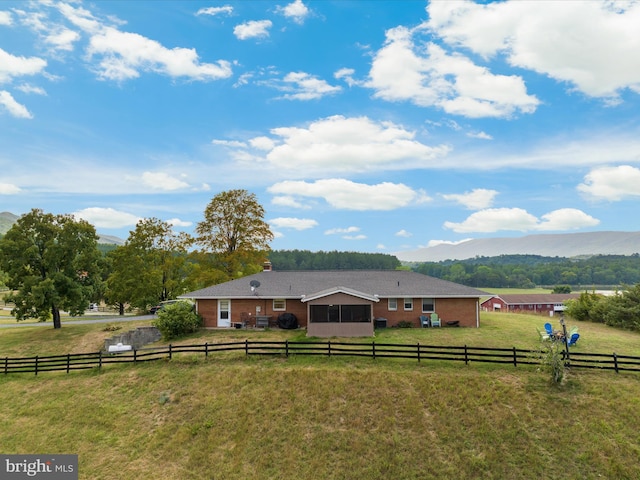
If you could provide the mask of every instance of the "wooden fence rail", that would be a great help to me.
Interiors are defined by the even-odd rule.
[[[494,363],[518,365],[536,365],[541,363],[541,351],[512,348],[494,348],[462,346],[440,346],[412,344],[324,342],[298,342],[294,341],[274,342],[245,340],[240,342],[195,344],[191,345],[172,345],[156,348],[145,348],[113,354],[101,352],[18,358],[5,357],[0,359],[0,372],[5,374],[14,373],[35,373],[54,371],[67,371],[100,368],[107,364],[120,363],[133,363],[172,359],[175,354],[202,354],[206,357],[221,352],[241,352],[245,355],[275,355],[288,357],[294,355],[315,355],[331,357],[346,356],[355,357],[409,359],[419,361],[454,361],[468,363]],[[640,372],[640,357],[626,355],[571,352],[569,357],[563,356],[566,365],[572,368],[592,368],[606,370]]]

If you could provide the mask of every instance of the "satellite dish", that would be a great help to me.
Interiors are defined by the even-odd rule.
[[[260,282],[257,280],[251,280],[250,283],[251,291],[253,292],[260,286]]]

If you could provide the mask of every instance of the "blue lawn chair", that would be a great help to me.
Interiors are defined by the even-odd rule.
[[[420,323],[422,328],[429,327],[430,327],[430,324],[429,317],[425,315],[422,315],[418,318],[420,318]]]
[[[573,333],[570,337],[568,342],[567,344],[568,346],[572,346],[576,344],[580,336],[580,334],[578,333]]]
[[[545,323],[544,326],[546,332],[550,337],[554,335],[554,332],[551,323]]]

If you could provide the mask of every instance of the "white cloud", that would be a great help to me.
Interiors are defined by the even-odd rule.
[[[471,238],[467,238],[462,240],[457,241],[441,240],[430,240],[427,245],[427,247],[433,247],[439,245],[456,245],[464,243],[469,241],[473,239]]]
[[[537,230],[545,231],[570,230],[578,229],[586,227],[590,227],[598,225],[600,221],[578,209],[568,208],[564,208],[553,211],[541,216],[542,220],[538,226]]]
[[[310,209],[311,207],[300,202],[293,197],[286,195],[277,196],[272,199],[271,203],[274,205],[302,209]]]
[[[303,24],[305,20],[311,12],[307,6],[300,0],[295,0],[289,4],[284,7],[278,7],[278,11],[282,13],[285,17],[289,18],[295,22],[299,24]]]
[[[415,204],[428,201],[429,199],[424,192],[415,190],[403,184],[397,184],[386,182],[375,185],[360,184],[344,179],[327,179],[314,182],[298,181],[286,181],[278,183],[268,188],[269,192],[275,194],[286,194],[298,197],[322,198],[336,209],[363,211],[371,210],[378,211],[388,211]]]
[[[190,221],[184,221],[178,218],[173,218],[166,221],[168,223],[174,227],[187,227],[192,226],[193,223]]]
[[[268,223],[276,228],[285,228],[292,229],[300,231],[310,229],[317,226],[318,222],[312,219],[303,219],[287,217],[280,217],[268,221]]]
[[[353,77],[355,70],[351,68],[343,68],[334,72],[334,78],[344,80],[347,84],[350,87],[361,84],[357,81]]]
[[[351,227],[343,228],[335,228],[326,230],[323,234],[327,235],[346,234],[355,233],[360,231],[360,228],[355,226],[349,226]]]
[[[229,5],[225,5],[220,7],[208,7],[199,9],[196,13],[196,15],[207,15],[211,16],[222,15],[231,15],[233,12],[233,7]]]
[[[584,183],[578,185],[577,189],[584,194],[595,198],[613,201],[618,201],[628,197],[636,197],[640,196],[640,168],[629,166],[631,165],[622,165],[614,167],[602,167],[591,170],[584,178]]]
[[[211,143],[215,145],[219,145],[234,148],[246,148],[247,146],[248,145],[243,142],[237,141],[230,141],[226,140],[214,139]]]
[[[269,20],[261,20],[259,21],[249,21],[245,23],[237,25],[234,29],[234,34],[238,39],[243,40],[254,38],[261,38],[269,36],[269,30],[272,26],[272,22]]]
[[[304,72],[291,72],[285,76],[281,83],[277,84],[277,88],[286,92],[281,98],[292,100],[312,100],[321,98],[328,95],[336,94],[343,89],[339,86],[333,86],[323,80]]]
[[[14,98],[9,92],[0,89],[0,112],[2,107],[8,111],[12,116],[19,118],[23,118],[30,119],[34,117],[32,115],[25,106],[17,102]]]
[[[188,188],[189,184],[169,174],[162,172],[147,172],[149,171],[143,173],[142,178],[143,183],[150,188],[157,190],[170,191],[178,190]]]
[[[412,236],[413,234],[403,229],[401,229],[401,230],[395,233],[395,236],[406,238],[408,238]]]
[[[447,200],[456,202],[464,206],[469,209],[478,210],[490,207],[493,203],[494,199],[498,192],[494,190],[484,189],[474,189],[474,190],[460,194],[443,194],[442,197]]]
[[[4,25],[8,26],[12,25],[12,17],[11,12],[7,11],[0,11],[0,25]]]
[[[46,91],[43,88],[27,84],[23,84],[18,86],[17,85],[16,89],[24,93],[29,94],[33,94],[45,96],[47,95]]]
[[[358,235],[345,235],[341,238],[348,240],[353,240],[357,241],[360,240],[364,240],[368,237],[365,235],[362,234]]]
[[[168,49],[157,42],[135,33],[122,32],[113,28],[107,27],[101,33],[92,36],[87,51],[90,57],[101,56],[98,71],[99,76],[105,79],[120,81],[138,77],[141,71],[149,71],[163,74],[173,77],[185,77],[195,80],[212,80],[230,77],[232,73],[229,62],[221,60],[216,63],[200,63],[196,49],[178,48]]]
[[[80,35],[76,32],[65,28],[60,29],[51,33],[45,37],[45,41],[49,44],[56,50],[68,51],[72,51],[74,47],[74,43],[80,39]]]
[[[17,194],[21,192],[21,189],[17,186],[13,184],[5,183],[0,183],[0,195],[13,195]]]
[[[487,68],[476,65],[468,58],[458,53],[448,54],[441,46],[431,43],[419,48],[414,43],[413,35],[421,30],[410,30],[404,27],[397,27],[386,32],[386,43],[375,55],[366,85],[375,90],[374,96],[389,101],[410,101],[419,106],[440,108],[450,114],[455,114],[473,118],[488,117],[510,117],[517,113],[533,113],[540,102],[537,98],[526,93],[526,87],[522,78],[514,75],[509,76],[492,74]]]
[[[598,220],[577,209],[559,209],[541,216],[542,221],[522,208],[500,208],[498,209],[486,209],[474,213],[461,223],[445,222],[444,227],[459,233],[482,232],[487,233],[507,230],[524,232],[529,231],[571,230],[598,225]]]
[[[75,217],[83,219],[95,226],[97,228],[120,228],[137,225],[135,224],[142,218],[137,216],[111,208],[91,207],[72,213]]]
[[[256,137],[248,141],[252,148],[255,148],[259,150],[269,151],[273,149],[276,145],[273,139],[265,136],[259,136],[261,137]]]
[[[640,48],[640,3],[582,0],[554,2],[532,2],[510,1],[479,4],[468,1],[446,2],[431,2],[427,8],[429,19],[426,26],[451,45],[463,47],[486,57],[504,54],[511,65],[541,73],[562,82],[569,82],[582,92],[590,96],[617,98],[621,90],[628,88],[640,94],[640,57],[636,54]]]
[[[283,127],[272,129],[271,134],[274,146],[262,160],[279,171],[286,171],[288,175],[325,176],[343,172],[367,172],[381,170],[394,170],[414,168],[424,168],[435,164],[435,160],[449,153],[449,147],[442,145],[431,147],[413,139],[416,134],[390,122],[376,122],[364,117],[346,118],[342,116],[334,116],[315,121],[306,127]],[[249,156],[250,161],[255,161],[255,157]]]
[[[477,132],[468,132],[466,135],[471,138],[479,139],[484,140],[493,140],[493,137],[485,132],[481,131]]]
[[[10,82],[13,78],[22,76],[35,75],[43,72],[47,64],[46,60],[36,57],[31,57],[15,56],[0,48],[0,83]]]

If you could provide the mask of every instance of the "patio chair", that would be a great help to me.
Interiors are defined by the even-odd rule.
[[[580,336],[578,333],[573,333],[570,337],[568,342],[567,345],[568,346],[572,346],[576,344]]]
[[[551,323],[548,323],[548,322],[544,324],[544,327],[546,332],[550,337],[554,335],[554,332]]]
[[[420,319],[420,324],[422,328],[429,327],[430,327],[430,322],[428,316],[424,315],[422,315],[418,318]]]
[[[441,320],[437,313],[435,313],[435,312],[431,314],[430,321],[431,327],[436,327],[434,326],[441,327]]]
[[[550,340],[550,336],[545,332],[540,331],[538,328],[536,328],[541,340],[546,341]]]

